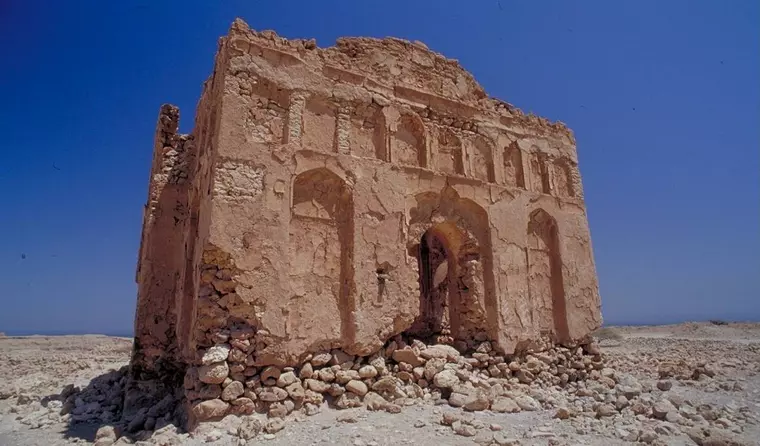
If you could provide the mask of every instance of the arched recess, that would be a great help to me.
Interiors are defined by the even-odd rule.
[[[473,142],[473,148],[470,161],[471,173],[473,177],[485,182],[495,182],[495,176],[493,158],[493,145],[483,137],[479,136]]]
[[[498,331],[498,314],[494,285],[492,251],[487,212],[471,200],[459,198],[453,189],[447,187],[442,193],[428,192],[419,194],[414,197],[416,205],[410,209],[407,247],[410,254],[417,257],[418,281],[420,301],[419,314],[407,333],[422,337],[434,337],[436,342],[450,342],[454,340],[478,340],[495,339]]]
[[[505,181],[508,186],[521,188],[525,189],[525,179],[522,161],[522,153],[517,143],[515,142],[504,148],[504,175]]]
[[[567,197],[576,197],[573,175],[574,170],[570,162],[567,158],[563,157],[556,160],[554,166],[555,182],[558,196]]]
[[[462,143],[458,136],[453,133],[450,129],[442,128],[438,132],[436,160],[438,169],[443,173],[451,175],[464,175],[463,160]]]
[[[409,112],[405,112],[400,117],[397,122],[396,128],[392,135],[393,161],[401,164],[410,166],[427,167],[427,154],[426,131],[422,119],[418,116]]]
[[[352,134],[350,139],[351,149],[351,153],[360,157],[375,158],[384,161],[388,161],[387,125],[382,109],[379,105],[373,103],[368,105],[363,104],[355,106],[352,118],[352,124],[351,128]]]
[[[552,335],[556,341],[561,342],[569,340],[569,333],[567,317],[565,293],[562,272],[562,263],[559,245],[559,237],[556,220],[541,208],[531,212],[527,229],[528,239],[527,255],[528,261],[528,281],[529,297],[534,313],[534,321],[542,333]]]
[[[292,293],[285,312],[287,333],[292,339],[310,339],[310,345],[328,348],[339,345],[341,341],[349,342],[356,337],[352,317],[354,305],[352,294],[353,288],[353,204],[352,193],[345,181],[327,168],[317,168],[299,174],[294,180],[292,187],[292,213],[289,228],[289,277]]]
[[[548,156],[544,153],[537,150],[531,152],[530,164],[531,188],[533,191],[546,194],[550,194],[551,190],[550,180],[548,168]]]

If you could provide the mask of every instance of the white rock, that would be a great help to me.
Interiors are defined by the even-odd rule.
[[[520,395],[513,398],[514,400],[521,409],[527,411],[534,411],[541,410],[541,404],[533,398],[527,395]]]
[[[202,364],[205,365],[212,365],[210,364],[226,361],[230,352],[231,348],[228,344],[219,344],[209,348],[204,354],[202,358]]]
[[[370,365],[366,365],[361,367],[358,371],[360,377],[364,379],[368,378],[372,378],[376,376],[377,376],[378,372],[376,368],[374,366]]]
[[[453,347],[448,345],[441,344],[437,344],[429,347],[425,349],[420,352],[420,356],[424,358],[424,359],[441,358],[443,359],[450,358],[454,359],[459,357],[460,353]]]
[[[435,375],[433,381],[435,386],[441,388],[451,388],[459,383],[459,379],[456,374],[455,370],[445,369]]]
[[[664,420],[666,416],[669,412],[677,412],[676,407],[669,401],[665,399],[660,399],[653,407],[653,416],[659,419]]]
[[[522,410],[513,399],[508,397],[502,396],[498,396],[493,402],[491,406],[491,411],[499,413],[514,413],[519,412]]]
[[[200,381],[209,384],[221,384],[229,374],[229,368],[227,362],[219,362],[206,365],[204,365],[199,368],[198,373]]]
[[[360,396],[364,396],[369,390],[367,386],[364,382],[356,380],[350,380],[345,386],[346,390],[350,392],[354,393]]]
[[[320,367],[326,365],[332,358],[332,354],[325,352],[321,353],[319,353],[314,355],[311,361],[312,366],[316,367]]]
[[[294,372],[288,371],[289,372],[282,373],[277,380],[277,387],[286,387],[294,383],[298,380]]]
[[[242,383],[238,381],[234,381],[222,390],[221,396],[222,400],[227,401],[232,401],[244,394],[244,387]]]

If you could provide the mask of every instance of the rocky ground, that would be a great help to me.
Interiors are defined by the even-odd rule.
[[[315,410],[295,411],[281,419],[257,414],[240,417],[229,416],[217,423],[206,423],[191,435],[177,430],[169,417],[145,415],[138,431],[126,436],[130,424],[120,423],[121,394],[131,343],[129,339],[94,336],[0,338],[0,445],[128,444],[155,445],[194,444],[242,445],[260,442],[274,445],[327,444],[363,445],[410,444],[435,445],[601,445],[636,444],[675,445],[760,445],[760,324],[724,324],[716,322],[650,327],[611,327],[597,333],[604,363],[587,364],[587,380],[559,385],[548,373],[557,369],[558,362],[572,368],[576,357],[572,351],[538,354],[522,363],[510,380],[498,381],[451,362],[438,380],[457,377],[448,398],[396,399],[392,405],[382,401],[382,411],[362,407],[338,410],[323,405]],[[524,379],[525,372],[535,367],[535,379]]]

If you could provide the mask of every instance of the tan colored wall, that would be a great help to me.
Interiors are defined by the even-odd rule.
[[[459,297],[459,335],[495,339],[506,353],[530,346],[549,336],[561,341],[581,338],[600,325],[599,298],[574,142],[566,127],[522,114],[504,103],[488,98],[470,75],[455,63],[414,44],[394,39],[341,39],[336,48],[318,49],[306,41],[288,41],[267,33],[254,33],[238,21],[221,44],[214,80],[221,85],[212,101],[221,104],[218,129],[214,134],[213,189],[208,211],[199,212],[209,222],[208,237],[196,237],[205,246],[190,350],[210,346],[230,327],[254,331],[252,363],[293,365],[307,353],[336,347],[361,356],[377,350],[391,336],[409,329],[420,312],[418,252],[421,235],[431,227],[458,244],[475,246],[475,260],[460,256],[450,280],[462,280],[468,291]],[[531,225],[532,214],[544,222]],[[564,303],[566,315],[556,311]]]

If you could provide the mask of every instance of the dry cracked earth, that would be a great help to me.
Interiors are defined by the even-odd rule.
[[[519,394],[502,398],[512,413],[498,413],[492,404],[490,410],[467,411],[447,405],[444,400],[406,400],[399,414],[361,408],[338,410],[324,406],[309,416],[293,413],[285,420],[266,420],[266,415],[252,415],[241,418],[229,416],[219,422],[205,424],[191,434],[181,432],[169,420],[156,419],[150,429],[123,436],[118,411],[131,344],[129,339],[100,336],[20,337],[0,337],[0,445],[134,444],[143,445],[247,445],[251,444],[290,445],[389,445],[408,444],[431,445],[617,445],[640,444],[667,445],[760,445],[760,324],[705,323],[642,327],[609,327],[596,332],[606,366],[591,379],[562,388],[519,383]]]

